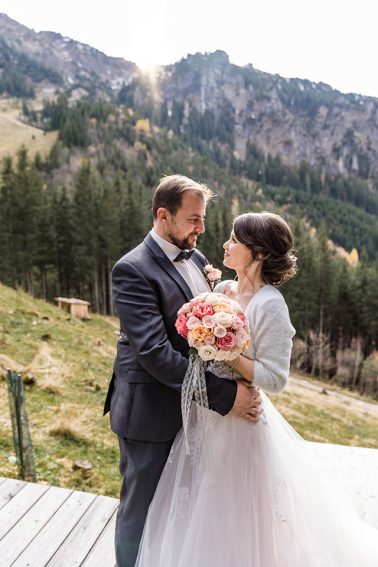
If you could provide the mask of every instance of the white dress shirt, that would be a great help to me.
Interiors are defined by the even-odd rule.
[[[163,239],[153,228],[150,233],[153,238],[169,259],[188,285],[194,297],[195,296],[203,292],[210,292],[209,286],[205,279],[204,275],[192,259],[174,262],[174,260],[182,250],[176,246],[177,245]]]

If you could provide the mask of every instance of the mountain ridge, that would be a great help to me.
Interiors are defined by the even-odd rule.
[[[316,83],[306,79],[288,78],[258,70],[251,64],[242,67],[231,63],[227,54],[220,50],[210,53],[190,55],[173,64],[156,67],[154,76],[148,75],[132,63],[120,58],[109,57],[97,49],[50,31],[36,32],[0,13],[0,27],[2,34],[0,45],[0,93],[9,91],[17,78],[23,96],[52,97],[60,93],[66,94],[71,101],[89,97],[117,102],[131,107],[145,117],[156,120],[161,125],[173,129],[176,134],[199,137],[211,145],[218,144],[236,159],[245,160],[249,146],[252,142],[265,157],[278,155],[286,166],[299,166],[303,161],[319,171],[319,176],[341,175],[347,178],[354,176],[365,180],[370,190],[376,192],[378,176],[378,98],[351,93],[343,94],[325,83]]]

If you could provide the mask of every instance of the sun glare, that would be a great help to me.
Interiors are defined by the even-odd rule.
[[[156,86],[159,67],[158,65],[150,63],[147,63],[143,64],[139,63],[138,66],[142,73],[148,80],[151,86],[151,89],[153,96],[156,96]]]

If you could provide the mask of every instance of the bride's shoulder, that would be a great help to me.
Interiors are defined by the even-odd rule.
[[[217,293],[223,293],[228,296],[232,298],[234,294],[234,290],[233,290],[235,282],[234,280],[224,280],[216,285],[213,291]]]
[[[269,304],[271,307],[275,306],[277,307],[281,305],[286,305],[285,299],[280,291],[274,286],[270,284],[266,284],[256,295],[254,299],[255,299],[255,303],[267,305]]]

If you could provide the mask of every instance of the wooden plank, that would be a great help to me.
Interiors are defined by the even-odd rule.
[[[105,564],[108,567],[113,567],[116,563],[115,554],[114,537],[116,517],[116,510],[96,542],[94,546],[80,567],[104,567]]]
[[[47,522],[57,511],[72,492],[72,490],[55,487],[50,487],[19,521],[6,535],[0,542],[0,550],[1,564],[10,565],[24,550],[30,542],[44,527]]]
[[[20,480],[12,479],[4,479],[0,486],[0,509],[8,503],[26,484],[26,482]]]
[[[48,567],[73,567],[80,566],[85,559],[89,552],[114,513],[118,505],[118,501],[113,498],[98,495],[94,501],[81,518],[57,552],[48,564]],[[107,559],[102,565],[109,565]]]
[[[95,498],[94,494],[75,491],[71,494],[59,509],[59,513],[55,514],[45,526],[30,543],[13,564],[12,567],[45,567],[78,522]]]
[[[29,483],[25,483],[27,484],[18,492],[13,497],[0,511],[0,541],[19,520],[35,503],[49,487],[46,485],[41,485]]]

